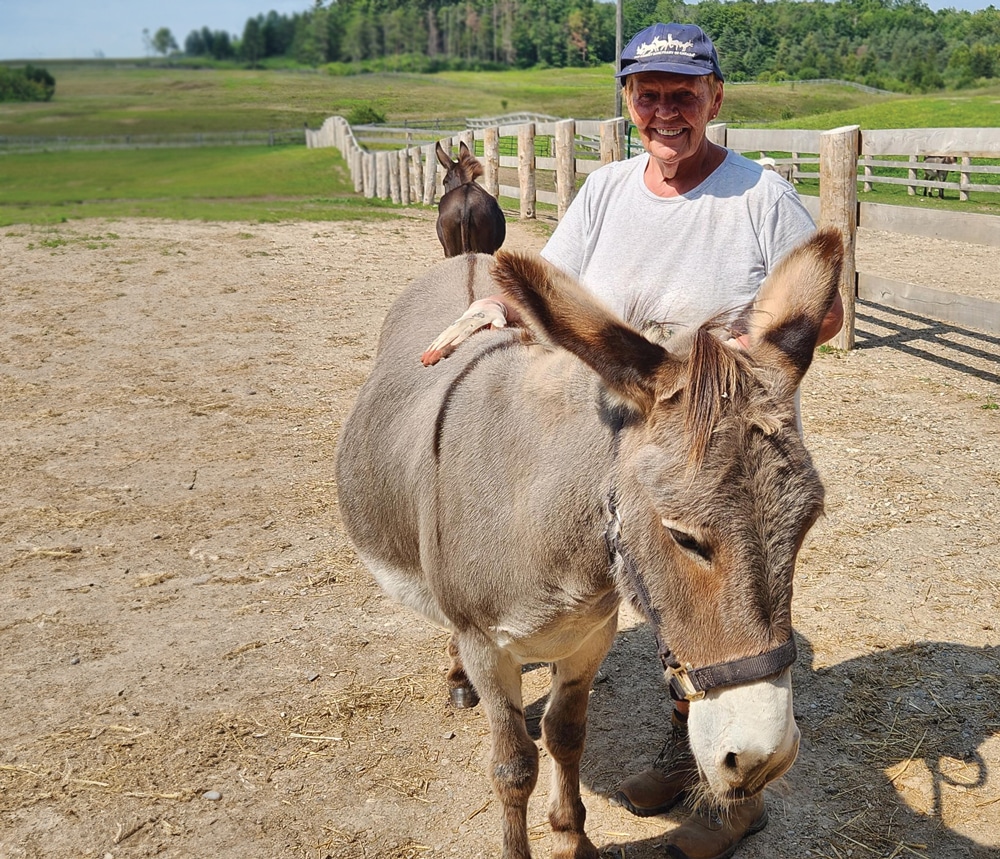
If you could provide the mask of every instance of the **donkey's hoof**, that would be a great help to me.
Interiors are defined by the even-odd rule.
[[[470,685],[450,687],[450,701],[452,706],[457,709],[468,709],[473,708],[478,704],[480,699],[474,687]]]

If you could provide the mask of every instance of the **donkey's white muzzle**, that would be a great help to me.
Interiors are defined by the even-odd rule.
[[[787,772],[797,755],[800,734],[793,715],[790,669],[786,669],[775,678],[710,691],[702,700],[691,703],[688,725],[691,746],[698,765],[714,796],[722,802],[758,793],[770,782]]]

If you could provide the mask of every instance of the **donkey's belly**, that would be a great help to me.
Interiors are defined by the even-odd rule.
[[[363,563],[389,597],[421,614],[433,623],[445,629],[452,629],[453,625],[444,614],[422,575],[418,572],[409,571],[381,560],[367,553],[359,552]]]

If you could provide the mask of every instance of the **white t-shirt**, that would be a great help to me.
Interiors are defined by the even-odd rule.
[[[728,150],[726,159],[704,182],[684,196],[663,199],[649,191],[642,178],[650,156],[646,152],[625,161],[609,163],[589,176],[540,254],[550,262],[575,277],[616,312],[636,326],[655,321],[669,327],[696,327],[722,312],[736,310],[753,299],[762,282],[778,261],[816,228],[790,183],[750,160]]]

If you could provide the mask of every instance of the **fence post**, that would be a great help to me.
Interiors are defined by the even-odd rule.
[[[418,203],[422,202],[423,182],[423,170],[420,147],[414,146],[408,150],[411,161],[409,173],[410,177],[412,190],[411,195],[413,201]]]
[[[969,197],[967,187],[969,184],[969,174],[966,169],[962,169],[959,175],[959,197],[960,201],[968,201]],[[963,168],[968,168],[971,164],[971,156],[961,156],[960,162]]]
[[[602,164],[623,160],[622,141],[624,120],[620,118],[603,121],[600,126],[600,160]]]
[[[352,146],[350,150],[350,170],[354,183],[354,189],[356,193],[362,193],[364,190],[364,153],[358,146]]]
[[[728,127],[726,123],[714,123],[706,127],[706,137],[710,142],[725,148],[727,139],[727,129]]]
[[[423,192],[423,204],[428,206],[434,204],[435,193],[436,189],[435,185],[437,165],[438,164],[435,152],[435,144],[426,144],[422,149],[424,153]]]
[[[365,198],[373,198],[375,194],[374,173],[374,154],[369,152],[360,152],[361,164],[362,192]]]
[[[555,124],[555,144],[557,207],[557,219],[561,221],[576,193],[576,179],[574,146],[575,142],[575,121],[570,119],[560,121]]]
[[[461,142],[465,142],[469,148],[471,153],[475,156],[475,133],[474,129],[467,129],[460,133],[457,138],[456,145]]]
[[[389,197],[393,203],[399,204],[402,200],[401,181],[400,160],[396,151],[385,153],[385,161],[387,162],[389,178],[389,188],[388,186]]]
[[[409,154],[408,149],[402,149],[397,152],[398,164],[400,203],[407,207],[410,203],[410,195],[409,160]]]
[[[834,339],[836,347],[845,350],[854,349],[855,327],[856,265],[855,258],[858,207],[857,194],[857,161],[860,150],[860,126],[852,125],[820,133],[820,226],[836,226],[843,234],[845,249],[844,263],[841,274],[840,291],[844,306],[844,326]]]
[[[520,219],[534,219],[536,215],[535,153],[535,123],[527,123],[520,126],[518,132],[518,167],[520,202]]]
[[[870,180],[873,174],[870,163],[872,159],[870,155],[864,155],[863,158],[865,183],[863,185],[863,192],[870,192],[872,189],[872,184]]]
[[[380,199],[386,200],[390,198],[390,174],[388,162],[388,151],[380,151],[376,153],[376,196]]]
[[[484,187],[495,198],[499,198],[499,126],[490,126],[483,129],[483,141],[484,151],[483,155],[484,169]]]
[[[908,180],[915,181],[917,177],[917,171],[914,165],[917,163],[917,156],[914,154],[910,154],[908,160],[909,164],[908,171]],[[913,185],[907,185],[907,192],[909,196],[915,196],[916,192],[916,187]]]

